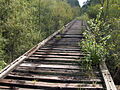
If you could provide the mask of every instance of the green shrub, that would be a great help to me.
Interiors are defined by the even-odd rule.
[[[110,70],[112,73],[113,75],[115,72],[116,68],[120,68],[120,30],[114,30],[111,32],[111,36],[110,40],[108,40],[107,44],[107,48],[109,51],[109,55],[107,59],[108,65],[109,63],[108,67],[110,68]]]
[[[88,22],[88,24],[89,28],[83,33],[85,38],[81,43],[82,48],[84,52],[88,53],[85,59],[85,61],[86,61],[89,62],[87,61],[92,62],[88,64],[98,65],[101,61],[106,60],[106,55],[108,55],[108,50],[106,48],[107,42],[110,38],[111,36],[109,34],[110,30],[109,32],[109,23],[108,25],[105,23],[104,22],[101,18],[101,13],[102,13],[100,9],[99,15],[98,13],[97,18],[93,19],[90,19]]]
[[[76,18],[77,20],[81,20],[88,21],[89,20],[88,13],[87,15],[86,13]]]

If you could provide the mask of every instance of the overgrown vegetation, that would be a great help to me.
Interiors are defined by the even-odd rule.
[[[77,15],[78,15],[80,9],[79,9],[80,7],[71,7],[71,5],[66,2],[68,1],[58,0],[0,0],[0,69],[4,67],[6,64],[11,62],[16,58],[32,47],[32,46],[36,44],[58,29],[62,26],[67,23],[71,20]]]
[[[81,43],[81,44],[83,51],[84,51],[88,54],[87,55],[85,59],[85,63],[86,62],[91,65],[87,65],[91,67],[92,64],[97,65],[101,62],[101,61],[106,60],[106,56],[108,53],[107,49],[106,48],[107,43],[106,43],[107,41],[110,37],[110,35],[108,35],[109,29],[109,25],[106,25],[105,21],[104,23],[103,20],[100,20],[101,16],[101,9],[99,13],[97,16],[97,18],[91,19],[90,20],[89,22],[88,20],[88,27],[90,27],[86,29],[83,34],[84,34],[85,38]]]
[[[88,16],[90,19],[88,22],[89,29],[84,32],[84,35],[86,39],[83,41],[82,42],[83,50],[88,53],[85,60],[90,63],[88,63],[91,67],[91,64],[95,64],[96,65],[102,61],[105,60],[113,77],[117,84],[120,84],[120,79],[118,78],[120,74],[120,26],[120,10],[119,6],[120,4],[119,0],[88,0],[84,5],[82,8],[82,12],[83,12],[88,15]]]

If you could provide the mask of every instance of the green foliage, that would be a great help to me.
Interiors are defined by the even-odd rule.
[[[88,21],[88,24],[90,28],[86,30],[83,34],[84,34],[85,38],[81,43],[82,45],[81,44],[83,51],[86,51],[84,52],[88,53],[85,59],[85,61],[90,62],[92,62],[87,64],[89,64],[98,65],[101,61],[106,60],[106,55],[108,55],[108,51],[105,46],[106,46],[107,42],[106,44],[107,41],[110,37],[110,35],[108,35],[109,29],[109,25],[105,25],[107,24],[102,21],[104,20],[100,20],[101,16],[100,18],[102,12],[100,11],[98,15],[97,14],[97,18],[93,19],[90,19],[89,23]]]
[[[84,35],[86,38],[86,39],[82,41],[82,48],[87,54],[88,52],[87,56],[86,61],[90,61],[91,62],[92,60],[92,64],[97,65],[98,64],[103,60],[105,60],[105,56],[109,53],[108,52],[105,48],[107,38],[108,39],[110,38],[108,37],[103,38],[103,41],[99,43],[96,41],[95,36],[91,33],[89,32],[91,31],[86,31],[84,34]]]
[[[98,15],[99,10],[98,10],[101,6],[103,8],[102,12],[102,16],[105,21],[108,20],[113,17],[117,17],[117,19],[120,15],[120,10],[119,6],[120,4],[119,0],[88,0],[84,5],[82,8],[82,9],[84,12],[82,13],[86,12],[84,13],[88,12],[86,13],[88,14],[90,18],[96,18],[97,13]]]
[[[82,13],[81,12],[81,8],[79,7],[74,7],[73,9],[74,17],[80,16]]]
[[[29,49],[34,45],[41,41],[49,35],[53,33],[54,31],[58,29],[62,26],[67,23],[71,20],[78,14],[76,9],[71,7],[66,1],[59,0],[0,0],[0,25],[1,23],[0,30],[0,63],[2,67],[0,67],[1,68],[5,65],[4,61],[5,62],[9,63]]]
[[[19,55],[25,51],[29,49],[28,48],[32,47],[34,42],[32,41],[36,38],[33,36],[33,29],[34,31],[33,27],[35,27],[34,22],[33,24],[32,20],[33,22],[32,17],[33,19],[32,15],[31,8],[28,7],[30,7],[30,3],[28,1],[24,0],[19,0],[15,1],[11,0],[11,2],[9,2],[9,10],[5,12],[10,12],[9,15],[8,17],[7,15],[6,21],[2,24],[2,28],[3,32],[2,31],[3,36],[7,41],[6,45],[5,46],[6,57],[5,57],[8,61],[6,62],[11,62],[13,60]],[[34,33],[35,36],[37,35],[37,31],[35,35]],[[7,57],[8,56],[10,57]]]
[[[88,31],[92,33],[94,37],[96,42],[97,42],[97,45],[103,42],[106,44],[101,45],[104,46],[105,49],[107,49],[108,54],[109,55],[105,56],[106,60],[106,62],[108,65],[110,72],[112,72],[112,76],[113,75],[117,72],[120,72],[118,71],[117,70],[117,68],[120,68],[120,51],[119,53],[120,49],[120,31],[119,33],[120,29],[120,1],[118,0],[88,0],[82,8],[82,12],[83,10],[85,14],[86,12],[90,18],[94,18],[89,21],[89,23],[90,31]],[[101,9],[101,14],[102,12],[101,16],[99,13],[99,19],[97,19],[98,17],[98,13],[100,12],[98,8],[100,8],[100,7],[104,9]],[[107,40],[110,36],[111,38],[108,40]],[[94,41],[93,39],[93,41],[91,40],[93,43]],[[86,43],[88,43],[87,40]],[[106,41],[104,42],[102,41]],[[97,2],[98,1],[100,2]],[[119,70],[120,70],[120,69],[118,69]]]
[[[90,6],[89,7],[87,11],[87,15],[88,13],[89,18],[96,18],[99,12],[98,12],[101,6],[99,5],[101,4],[96,4],[98,5]]]
[[[114,30],[109,34],[111,34],[111,38],[110,39],[107,43],[107,48],[109,51],[109,57],[108,55],[107,61],[109,65],[110,70],[112,73],[113,75],[116,71],[115,72],[116,68],[120,68],[120,30]]]
[[[87,15],[86,13],[76,18],[77,20],[81,20],[88,21],[89,20],[88,13]]]
[[[109,11],[109,17],[112,18],[112,17],[119,18],[120,16],[120,8],[119,4],[112,4],[111,6],[110,4]]]
[[[101,17],[102,13],[102,9],[99,9],[99,15],[98,13],[97,18],[91,19],[88,21],[89,31],[94,35],[97,42],[100,43],[103,41],[105,40],[103,39],[105,39],[109,36],[107,36],[111,31],[110,26],[111,25],[106,22],[103,22],[105,21],[101,18],[102,16]]]
[[[5,59],[4,54],[5,54],[4,51],[4,45],[5,39],[3,38],[1,33],[2,33],[0,29],[0,71],[6,64],[4,61],[4,57]]]
[[[88,15],[92,15],[93,14],[95,17],[98,13],[97,13],[98,7],[99,5],[98,4],[100,4],[100,0],[88,0],[86,2],[84,2],[84,5],[82,6],[82,11],[83,13],[86,13],[87,11]],[[95,11],[92,11],[92,10],[95,10]],[[92,12],[90,13],[90,12]],[[96,15],[95,14],[96,14]],[[91,17],[91,16],[90,16]],[[92,16],[93,17],[93,16]]]
[[[110,18],[108,22],[109,23],[111,24],[111,29],[114,30],[120,30],[120,19],[118,18],[112,17],[114,18]]]
[[[4,61],[0,61],[0,70],[1,70],[7,65]]]

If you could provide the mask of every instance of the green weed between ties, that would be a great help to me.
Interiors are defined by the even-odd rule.
[[[96,65],[95,66],[99,64],[101,61],[105,60],[107,55],[108,55],[108,50],[106,48],[107,40],[109,40],[111,36],[109,34],[110,31],[109,28],[110,25],[105,23],[101,18],[101,14],[102,12],[101,9],[99,14],[98,14],[96,19],[90,19],[90,21],[88,21],[88,23],[89,29],[85,30],[83,34],[85,38],[85,40],[84,38],[80,44],[82,47],[82,51],[83,49],[84,53],[87,53],[84,60],[86,65],[85,65],[88,70],[92,69],[92,65]]]

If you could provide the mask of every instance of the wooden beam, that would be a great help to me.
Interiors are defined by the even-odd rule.
[[[36,88],[36,87],[40,89],[41,87],[41,89],[50,88],[66,88],[64,89],[70,88],[68,89],[73,88],[75,89],[76,87],[76,89],[83,88],[92,89],[96,88],[97,89],[101,89],[104,87],[100,84],[91,84],[77,83],[54,83],[46,82],[36,81],[32,81],[18,80],[5,79],[1,79],[0,82],[1,85],[5,84],[4,85],[4,86],[7,85],[8,86],[19,87],[23,87]]]
[[[80,78],[76,76],[77,77],[69,76],[70,77],[66,76],[62,76],[50,75],[52,76],[48,75],[32,75],[34,74],[27,76],[29,75],[22,74],[24,75],[20,74],[19,76],[19,73],[15,73],[17,74],[10,74],[5,78],[8,79],[12,79],[27,80],[31,80],[31,81],[35,80],[39,81],[52,82],[57,82],[61,83],[59,82],[69,83],[67,82],[71,83],[69,82],[74,83],[84,83],[82,82],[87,83],[91,84],[90,83],[92,84],[93,82],[102,83],[102,82],[101,78],[90,78],[84,77]]]
[[[74,62],[72,63],[76,62],[77,62],[77,63],[81,61],[80,59],[73,59],[69,58],[71,59],[66,58],[68,59],[64,58],[51,58],[47,57],[45,58],[33,57],[28,57],[30,58],[26,59],[26,61],[32,60],[41,61],[46,61],[44,62],[49,61],[53,62],[51,61],[61,62],[71,62],[69,63]]]
[[[30,57],[36,57],[45,58],[49,58],[47,57],[52,58],[66,58],[75,59],[79,59],[81,57],[85,57],[83,55],[77,56],[66,56],[54,55],[33,55]]]
[[[73,47],[68,48],[64,48],[60,47],[62,48],[58,47],[53,47],[55,48],[49,47],[44,47],[40,49],[37,51],[42,50],[57,50],[70,51],[80,51],[80,48],[71,48]]]
[[[54,52],[35,52],[34,54],[49,55],[67,55],[70,56],[68,55],[74,56],[84,55],[86,54],[76,53],[78,52],[74,53],[69,52],[71,53],[59,52],[60,53]]]
[[[69,65],[57,65],[43,64],[39,64],[27,63],[23,63],[19,65],[22,67],[32,67],[45,68],[61,68],[66,69],[64,68],[69,69],[71,68],[72,69],[79,69],[79,66]]]
[[[102,73],[103,79],[104,79],[107,90],[117,90],[113,80],[109,71],[105,63],[105,61],[104,61],[100,64],[100,68]]]

